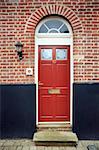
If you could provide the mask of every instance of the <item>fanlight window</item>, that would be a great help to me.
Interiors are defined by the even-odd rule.
[[[54,18],[54,20],[52,19],[47,21],[43,24],[42,24],[39,30],[39,33],[69,33],[69,31],[66,25],[63,21],[59,20],[55,20]]]

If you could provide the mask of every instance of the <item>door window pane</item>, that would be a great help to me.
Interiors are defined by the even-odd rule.
[[[67,60],[67,49],[56,49],[56,60]]]
[[[41,60],[52,60],[52,49],[41,49]]]

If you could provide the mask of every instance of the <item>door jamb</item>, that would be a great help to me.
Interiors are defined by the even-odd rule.
[[[35,37],[35,42],[36,40],[35,45],[35,76],[36,90],[36,125],[38,125],[39,124],[38,119],[38,46],[42,44],[40,44],[40,39],[38,43],[37,40],[38,42],[38,38],[36,35]],[[72,116],[73,116],[72,112],[72,108],[73,98],[72,100],[73,94],[73,39],[70,45],[69,43],[70,47],[70,123],[72,126]],[[45,44],[43,43],[42,45],[58,45],[58,43],[56,44],[54,43],[50,44],[52,43],[46,44],[46,41]],[[64,45],[68,45],[68,43],[64,43]],[[72,37],[73,36],[68,37],[71,39]],[[65,40],[66,42],[66,38],[65,36]],[[47,36],[46,39],[47,41]],[[43,40],[42,38],[41,40]]]
[[[72,108],[73,110],[73,79],[74,81],[73,76],[73,34],[72,29],[69,23],[65,21],[69,29],[70,33],[62,34],[64,35],[60,34],[43,34],[45,33],[41,34],[41,33],[39,34],[38,32],[39,28],[43,21],[41,21],[37,27],[35,33],[35,67],[34,71],[35,69],[34,75],[35,73],[35,77],[36,91],[36,125],[38,125],[39,124],[38,119],[38,46],[41,45],[50,45],[48,46],[53,45],[69,45],[70,47],[70,123],[72,126],[72,121],[73,113]],[[45,123],[46,125],[46,122]]]

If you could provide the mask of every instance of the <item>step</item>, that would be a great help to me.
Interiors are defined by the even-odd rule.
[[[37,127],[37,131],[49,130],[50,129],[57,131],[72,131],[72,125],[71,127],[70,123],[61,124],[57,124],[53,123],[55,124],[39,124]]]
[[[54,145],[52,144],[56,145],[54,144],[59,145],[70,145],[74,146],[77,145],[78,141],[78,139],[75,133],[71,132],[61,131],[52,130],[52,129],[50,130],[45,130],[37,132],[34,134],[33,141],[34,141],[36,145]]]
[[[72,131],[72,127],[37,127],[37,131],[50,130],[51,128],[54,132],[54,130],[57,131]]]

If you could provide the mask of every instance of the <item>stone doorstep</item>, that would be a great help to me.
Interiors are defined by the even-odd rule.
[[[71,127],[70,123],[54,124],[56,123],[52,124],[41,124],[37,126],[37,131],[40,132],[38,131],[48,130],[52,130],[55,131],[53,130],[58,131],[71,131],[72,133],[72,125]]]
[[[41,144],[39,143],[46,144],[47,143],[52,144],[55,143],[53,144],[57,143],[55,144],[59,143],[69,145],[77,145],[78,141],[78,139],[75,133],[71,132],[67,131],[69,132],[62,131],[58,131],[48,130],[43,130],[45,131],[40,131],[35,133],[33,139],[33,140],[35,143],[36,144]]]
[[[57,128],[55,127],[37,127],[37,131],[39,131],[37,132],[47,130],[60,131],[72,131],[72,127],[60,127],[62,128],[58,127]]]
[[[65,122],[59,123],[60,122],[56,123],[58,122],[54,123],[56,122],[50,123],[51,122],[47,122],[43,123],[39,123],[37,126],[39,128],[44,128],[42,127],[51,128],[49,127],[54,128],[67,128],[65,127],[69,128],[67,127],[72,127],[70,123]]]

